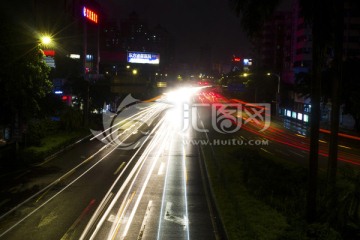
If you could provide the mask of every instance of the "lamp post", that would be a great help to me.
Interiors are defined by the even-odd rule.
[[[269,76],[273,75],[276,76],[278,81],[277,82],[276,100],[276,116],[280,115],[279,114],[279,109],[280,93],[280,84],[281,80],[280,75],[273,73],[267,73],[268,77]]]
[[[253,88],[254,90],[254,103],[255,103],[257,102],[258,88],[257,86]],[[244,77],[246,77],[244,78],[251,76],[249,75],[254,75],[254,73],[248,73],[246,72],[244,73],[239,76]],[[245,83],[246,84],[247,84],[249,80]]]

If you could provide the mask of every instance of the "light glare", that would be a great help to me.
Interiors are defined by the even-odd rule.
[[[50,36],[45,36],[41,37],[41,43],[45,45],[47,45],[51,43],[52,41]]]

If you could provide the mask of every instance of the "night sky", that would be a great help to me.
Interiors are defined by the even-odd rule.
[[[159,24],[168,30],[176,38],[176,52],[178,59],[191,62],[199,52],[200,46],[211,45],[214,62],[229,62],[233,54],[249,57],[250,51],[250,45],[246,36],[242,31],[240,25],[240,21],[230,9],[228,4],[228,0],[138,0],[123,0],[119,1],[115,0],[98,0],[106,12],[111,12],[113,18],[127,18],[133,10],[152,27]]]

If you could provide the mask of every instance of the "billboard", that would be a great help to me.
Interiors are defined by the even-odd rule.
[[[142,52],[128,52],[127,55],[127,62],[132,63],[152,64],[159,64],[160,62],[160,54],[156,53]]]

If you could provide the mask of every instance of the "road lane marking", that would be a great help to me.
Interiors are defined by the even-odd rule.
[[[110,192],[107,194],[106,195],[102,202],[99,204],[98,209],[99,214],[96,216],[102,216],[103,211],[104,213],[105,205],[106,207],[108,203],[113,196],[115,194],[112,192]]]
[[[120,228],[121,224],[122,216],[125,211],[128,207],[132,201],[136,193],[136,191],[134,191],[131,195],[126,202],[126,205],[122,204],[119,210],[118,211],[117,215],[115,216],[116,226],[112,233],[111,234],[108,238],[109,239],[114,240],[116,237]]]
[[[287,150],[293,154],[297,155],[303,158],[305,158],[305,156],[296,152],[295,152],[291,150]]]
[[[5,235],[13,229],[32,215],[56,197],[63,192],[77,181],[88,172],[101,162],[117,148],[114,148],[106,154],[99,160],[94,164],[82,173],[79,176],[64,187],[43,203],[39,206],[37,207],[21,219],[14,224],[9,228],[0,234],[0,238]],[[55,184],[59,182],[59,178],[51,184],[37,193],[30,197],[26,200],[9,211],[0,217],[0,219],[4,218],[6,216],[35,197],[54,185]],[[83,164],[79,164],[78,166],[79,166]],[[73,168],[76,169],[77,167]]]
[[[143,221],[138,235],[137,240],[141,240],[144,234],[144,233],[148,220],[149,219],[152,208],[152,200],[150,200],[147,206]]]
[[[115,215],[113,214],[111,214],[107,220],[109,222],[114,223],[116,219]]]
[[[114,175],[117,175],[125,164],[125,162],[122,162],[121,164],[114,173]]]
[[[244,136],[240,136],[241,139],[239,140],[242,140],[247,141],[247,140]]]
[[[124,239],[129,229],[135,214],[142,198],[149,181],[152,174],[160,156],[164,150],[163,151],[165,143],[163,141],[162,146],[158,151],[156,155],[152,165],[145,180],[141,189],[139,193],[139,195],[136,201],[132,211],[130,215],[126,225],[122,236],[123,238],[121,239]],[[169,136],[168,133],[164,133],[166,134],[166,140]],[[155,146],[157,145],[156,143]]]
[[[140,141],[138,141],[134,147],[135,150],[140,144]]]
[[[272,155],[275,155],[273,153],[263,148],[260,148],[261,150]]]
[[[186,159],[186,152],[184,146],[182,148],[182,162],[184,174],[183,176],[184,176],[183,180],[184,194],[185,210],[184,221],[185,221],[184,230],[187,230],[187,239],[189,240],[190,238],[189,224],[188,215],[189,217],[188,210],[187,192],[187,176]]]
[[[43,198],[50,190],[52,188],[48,188],[44,193],[43,191],[43,195],[42,193],[36,201],[37,202]]]
[[[75,168],[69,171],[64,175],[58,179],[59,181],[63,180],[68,177],[75,172],[76,169]]]
[[[173,149],[173,139],[170,139],[169,150],[168,159],[167,157],[166,172],[164,181],[164,185],[161,203],[160,214],[160,216],[158,224],[158,228],[157,239],[160,239],[161,229],[162,224],[162,220],[163,218],[161,217],[163,213],[164,209],[165,198],[166,194],[166,187],[168,182],[168,178],[170,165],[171,153]]]
[[[351,149],[353,148],[342,145],[339,145],[337,146],[343,148],[347,149]]]
[[[328,143],[326,141],[322,140],[319,139],[318,141],[322,143]]]
[[[92,199],[87,206],[82,212],[79,216],[74,222],[61,239],[62,240],[72,239],[71,238],[72,234],[74,233],[75,229],[77,226],[79,224],[86,214],[87,214],[94,204],[96,200],[94,199]]]
[[[164,217],[165,220],[176,223],[177,224],[184,226],[184,229],[185,231],[188,224],[188,219],[184,214],[184,217],[183,218],[173,215],[172,210],[171,211],[173,202],[167,202],[166,205]]]
[[[277,149],[275,149],[275,151],[286,156],[290,156],[290,154],[284,152],[284,151]]]
[[[49,224],[57,218],[57,216],[53,210],[52,212],[49,212],[51,213],[47,215],[43,217],[42,217],[37,227],[40,228],[44,226]]]
[[[137,170],[143,162],[143,160],[146,157],[142,154],[138,160],[137,160],[135,165],[132,169],[130,173],[125,180],[121,187],[117,192],[113,199],[104,213],[100,215],[100,208],[97,209],[88,223],[80,237],[80,240],[89,239],[94,239],[100,228],[106,219],[110,212],[110,211],[114,206],[120,195],[124,190]],[[132,161],[138,156],[138,154],[145,144],[150,137],[153,132],[157,131],[160,127],[164,120],[162,118],[156,125],[146,139],[132,156],[125,167],[126,170]],[[109,189],[108,193],[112,191],[115,187],[124,172],[123,170],[118,176]],[[101,217],[96,226],[94,230],[92,230],[91,235],[88,239],[87,234],[89,234],[90,229],[95,223],[99,217]],[[152,145],[153,139],[146,147],[144,151],[146,152],[150,151],[149,148],[152,148],[153,143]],[[103,202],[105,201],[105,197],[102,201]]]
[[[161,162],[161,164],[158,171],[158,175],[162,175],[163,174],[163,170],[165,165],[164,162]]]

